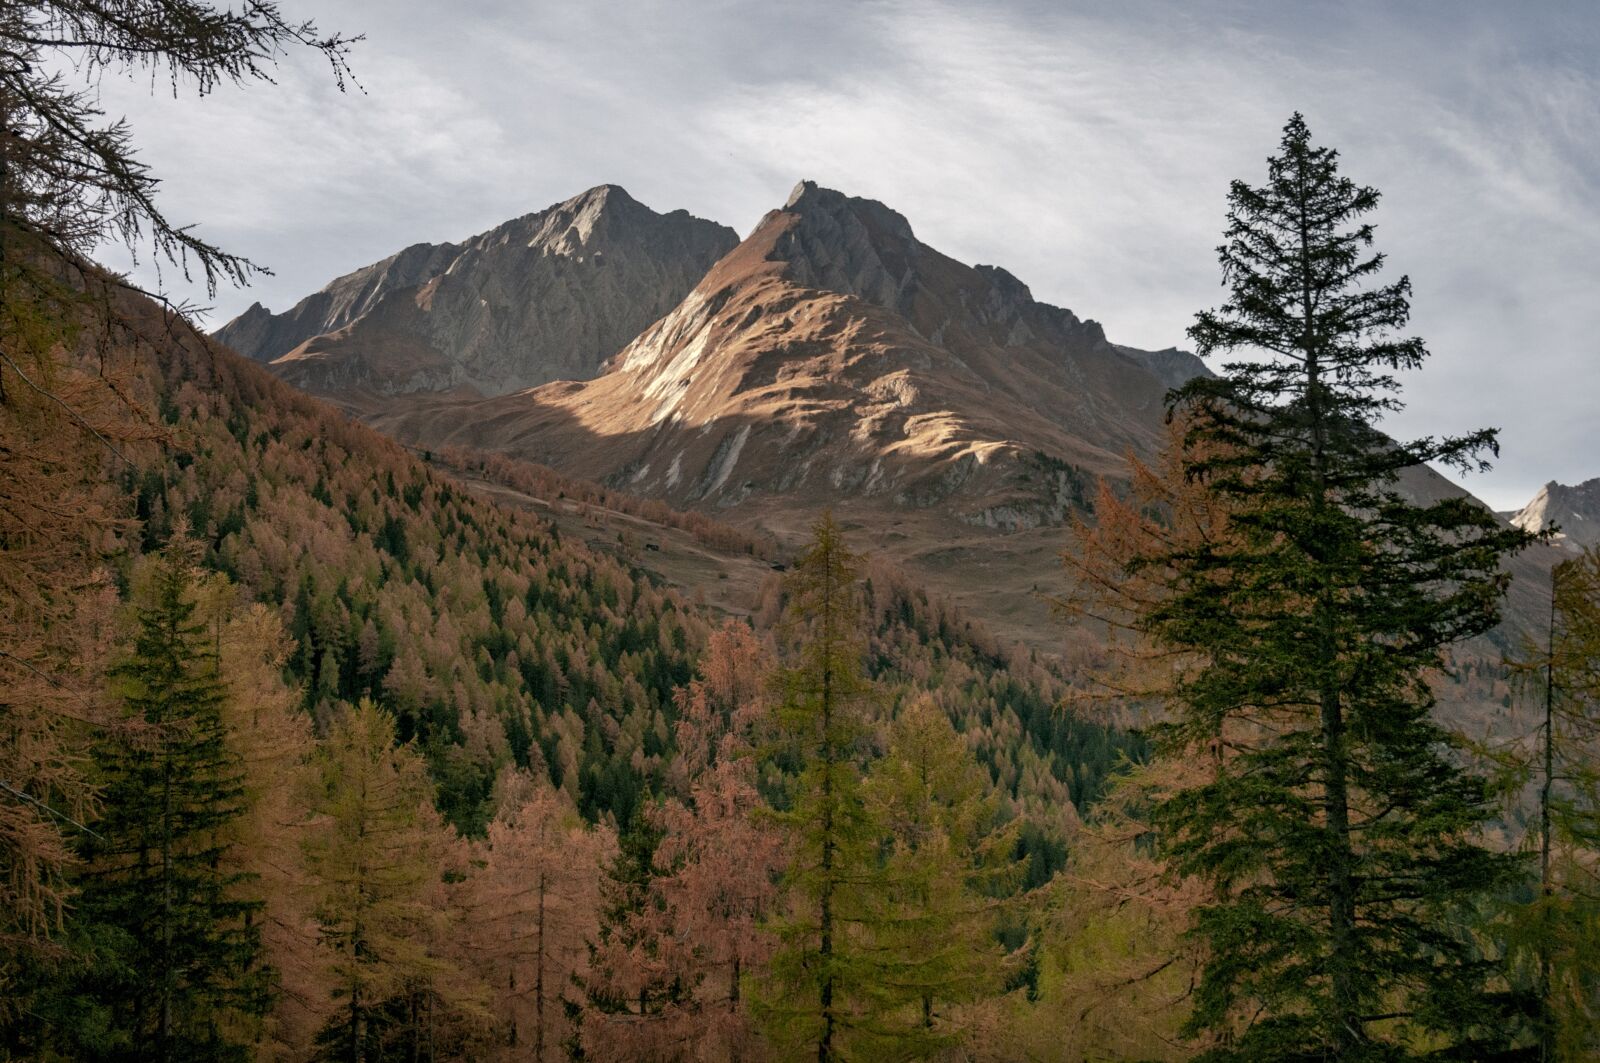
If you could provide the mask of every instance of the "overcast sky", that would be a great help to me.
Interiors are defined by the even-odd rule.
[[[217,293],[211,328],[258,300],[280,311],[336,276],[416,242],[456,240],[610,181],[659,211],[683,208],[746,232],[803,177],[888,203],[908,217],[920,239],[963,261],[1001,264],[1030,285],[1036,297],[1102,322],[1113,341],[1151,348],[1181,345],[1194,312],[1221,300],[1215,256],[1230,178],[1258,181],[1289,112],[1303,110],[1317,139],[1341,149],[1346,174],[1383,190],[1377,243],[1415,284],[1413,324],[1434,352],[1390,430],[1409,435],[1502,427],[1503,456],[1495,472],[1465,484],[1499,508],[1519,507],[1549,478],[1571,483],[1600,474],[1600,5],[1589,0],[1328,2],[1276,0],[1117,0],[1105,3],[605,2],[598,0],[281,0],[286,12],[367,37],[351,60],[365,91],[340,94],[314,57],[286,59],[277,82],[197,99],[132,79],[103,84],[106,110],[129,117],[171,217],[275,270],[249,290]],[[168,275],[167,289],[204,298]]]

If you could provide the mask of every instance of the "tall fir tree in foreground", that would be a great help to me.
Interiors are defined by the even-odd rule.
[[[1457,1058],[1483,1058],[1512,1035],[1500,1000],[1501,971],[1461,931],[1463,914],[1517,873],[1521,860],[1483,848],[1478,831],[1489,814],[1483,782],[1460,767],[1451,736],[1432,721],[1428,677],[1447,646],[1492,628],[1504,586],[1500,562],[1531,539],[1464,498],[1419,505],[1401,490],[1400,475],[1430,462],[1464,469],[1483,466],[1495,432],[1397,443],[1378,429],[1382,416],[1399,408],[1397,372],[1418,369],[1427,355],[1422,340],[1398,335],[1409,319],[1409,280],[1379,281],[1384,258],[1371,250],[1377,191],[1340,176],[1336,152],[1315,145],[1301,116],[1295,115],[1261,187],[1234,182],[1221,261],[1229,302],[1199,316],[1189,333],[1203,355],[1240,352],[1219,377],[1196,379],[1174,396],[1190,418],[1184,472],[1218,498],[1228,513],[1228,535],[1150,551],[1128,567],[1168,574],[1139,625],[1156,645],[1197,663],[1175,685],[1168,718],[1153,731],[1160,746],[1174,756],[1214,742],[1220,748],[1215,774],[1162,799],[1153,816],[1177,871],[1204,879],[1215,893],[1197,912],[1193,933],[1209,950],[1188,1028],[1223,1038],[1204,1058],[1248,1060],[1397,1060],[1448,1049]]]
[[[877,916],[880,829],[863,798],[861,768],[870,689],[860,662],[865,648],[858,630],[858,557],[846,548],[839,525],[827,514],[814,525],[812,542],[797,561],[788,581],[790,634],[800,643],[791,665],[778,671],[779,699],[773,718],[782,748],[799,766],[786,807],[776,816],[788,835],[790,866],[783,880],[787,910],[772,923],[779,942],[755,1001],[755,1011],[773,1045],[797,1058],[814,1055],[819,1062],[862,1057],[887,1034],[894,995],[887,993],[870,935]]]
[[[249,1059],[254,1026],[269,1006],[270,973],[262,961],[258,917],[262,904],[252,896],[253,878],[226,859],[236,823],[247,810],[242,760],[229,746],[224,719],[225,688],[211,630],[196,615],[198,545],[181,536],[148,563],[136,584],[131,652],[110,671],[126,712],[125,726],[108,731],[95,754],[102,787],[103,814],[89,838],[75,921],[92,944],[86,981],[75,1006],[85,1010],[65,1018],[72,1034],[102,1027],[94,1044],[79,1044],[75,1050],[93,1057],[146,1060]]]

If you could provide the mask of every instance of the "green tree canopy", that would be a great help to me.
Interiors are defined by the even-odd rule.
[[[74,1040],[79,1030],[96,1030],[95,1039],[76,1048],[95,1057],[160,1060],[248,1058],[249,1020],[264,1013],[269,1003],[270,973],[263,964],[252,875],[232,870],[225,856],[235,822],[246,810],[243,763],[229,744],[223,713],[226,690],[210,629],[197,616],[198,546],[183,536],[147,563],[135,587],[132,646],[110,673],[126,712],[122,726],[107,731],[95,752],[104,810],[84,848],[85,866],[73,925],[92,945],[73,1007],[98,1018],[62,1016],[65,1035]]]
[[[886,1033],[885,1013],[893,1004],[893,992],[887,992],[871,941],[871,928],[879,916],[875,895],[881,886],[878,847],[881,831],[862,795],[862,770],[870,687],[862,672],[863,639],[859,631],[858,557],[845,546],[841,529],[829,513],[814,524],[811,544],[797,560],[788,580],[787,632],[796,646],[789,666],[779,669],[774,723],[784,755],[798,765],[786,806],[776,817],[788,835],[790,862],[784,881],[787,909],[771,925],[780,940],[754,1006],[774,1045],[798,1055],[815,1055],[819,1062],[855,1058]]]
[[[1315,144],[1301,116],[1290,119],[1262,186],[1233,182],[1221,262],[1229,301],[1199,315],[1189,333],[1203,355],[1238,352],[1217,377],[1196,379],[1174,396],[1190,415],[1183,473],[1226,505],[1229,534],[1150,553],[1131,564],[1134,571],[1164,571],[1166,587],[1140,620],[1147,637],[1198,662],[1176,686],[1169,716],[1153,733],[1173,755],[1215,743],[1221,749],[1214,775],[1163,800],[1153,816],[1178,871],[1209,881],[1216,897],[1199,909],[1194,932],[1210,949],[1189,1027],[1227,1034],[1208,1059],[1403,1059],[1442,1043],[1465,1055],[1489,1053],[1512,1034],[1496,992],[1497,968],[1460,930],[1462,913],[1517,872],[1520,860],[1480,846],[1477,833],[1489,814],[1483,782],[1460,767],[1450,735],[1432,720],[1428,678],[1446,646],[1492,628],[1506,581],[1499,563],[1531,539],[1466,498],[1416,503],[1401,480],[1432,463],[1475,469],[1496,446],[1493,430],[1400,443],[1379,429],[1381,417],[1399,408],[1397,372],[1419,369],[1427,355],[1422,339],[1401,335],[1409,316],[1410,280],[1380,281],[1385,257],[1371,250],[1377,191],[1340,175],[1337,152]]]
[[[883,958],[884,987],[914,1013],[898,1038],[902,1049],[933,1051],[960,1042],[967,1032],[955,1007],[998,992],[1003,981],[1004,951],[996,936],[1004,897],[1023,877],[1014,856],[1022,822],[1001,823],[989,781],[943,710],[924,696],[907,703],[891,726],[888,750],[872,767],[866,785],[868,803],[888,833],[877,945]]]

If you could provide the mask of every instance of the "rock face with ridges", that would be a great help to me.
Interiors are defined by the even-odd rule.
[[[1547,483],[1528,504],[1510,518],[1513,524],[1531,532],[1540,531],[1552,524],[1559,526],[1556,542],[1573,550],[1600,545],[1600,476],[1573,486],[1562,485],[1554,481]]]
[[[1191,354],[1137,352],[1109,344],[1099,324],[1034,300],[1024,284],[999,267],[963,265],[918,241],[905,218],[882,204],[801,182],[784,207],[767,215],[748,238],[716,264],[684,300],[620,351],[598,378],[584,383],[560,383],[468,406],[456,403],[384,411],[374,421],[399,436],[431,447],[457,443],[502,450],[674,503],[728,510],[748,503],[806,507],[857,497],[898,509],[938,509],[972,526],[1012,531],[1054,523],[1085,500],[1096,474],[1121,472],[1126,451],[1152,451],[1160,437],[1164,396],[1172,380],[1205,371]]]
[[[636,201],[618,186],[603,185],[537,213],[521,217],[459,244],[418,245],[338,279],[283,314],[274,315],[257,304],[216,333],[218,339],[308,391],[336,397],[454,391],[496,396],[557,379],[592,377],[604,360],[684,298],[710,267],[738,242],[732,229],[676,211],[662,216]]]

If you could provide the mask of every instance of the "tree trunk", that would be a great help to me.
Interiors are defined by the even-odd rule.
[[[1551,871],[1551,808],[1554,768],[1553,762],[1554,694],[1554,641],[1556,628],[1558,565],[1551,570],[1550,610],[1547,649],[1543,757],[1543,776],[1540,800],[1540,875],[1542,904],[1538,942],[1539,1011],[1540,1027],[1540,1061],[1546,1063],[1556,1058],[1556,1028],[1552,1010],[1551,933],[1551,907],[1554,893]]]
[[[539,873],[537,889],[538,903],[536,920],[538,941],[536,949],[535,994],[536,1013],[535,1018],[535,1037],[534,1060],[538,1063],[543,1063],[545,1040],[545,990],[544,986],[546,883],[546,874],[542,867]]]
[[[1337,674],[1338,654],[1335,607],[1330,591],[1322,590],[1317,601],[1319,637],[1317,651],[1320,680],[1320,722],[1324,763],[1324,809],[1331,861],[1327,870],[1330,953],[1328,964],[1334,1004],[1334,1055],[1338,1059],[1352,1058],[1357,1046],[1365,1039],[1358,1004],[1355,904],[1353,873],[1354,860],[1349,813],[1348,759],[1340,687]],[[1300,181],[1299,222],[1304,351],[1307,383],[1306,398],[1313,444],[1312,467],[1314,482],[1313,513],[1319,528],[1332,505],[1327,494],[1327,427],[1323,410],[1319,338],[1316,329],[1317,300],[1310,264],[1310,207],[1306,199],[1307,176],[1302,168]],[[1313,556],[1313,565],[1325,563]]]
[[[514,1049],[518,1042],[518,1030],[516,1022],[516,1015],[514,1003],[516,994],[516,973],[514,967],[508,971],[507,983],[508,993],[508,1005],[507,1010],[510,1016],[507,1046]]]
[[[351,992],[350,1015],[350,1063],[362,1063],[364,1033],[363,1029],[359,987],[353,987]]]
[[[735,954],[731,966],[728,1009],[730,1014],[737,1013],[740,1002],[740,980],[742,965],[740,957]],[[730,1046],[730,1063],[741,1063],[742,1056],[739,1043],[735,1040]]]
[[[818,1045],[818,1063],[830,1063],[833,1059],[833,1041],[835,1021],[833,996],[834,980],[831,964],[833,939],[832,882],[834,839],[833,776],[834,752],[832,742],[832,650],[834,605],[831,566],[833,558],[828,558],[824,571],[823,623],[824,657],[821,698],[822,744],[824,750],[823,807],[823,848],[821,856],[822,888],[819,900],[819,953],[824,971],[820,992],[820,1006],[823,1028]]]
[[[175,971],[171,955],[172,937],[172,870],[171,807],[172,769],[169,750],[163,737],[163,781],[161,827],[161,985],[159,1007],[159,1024],[156,1058],[163,1061],[169,1060],[171,1054],[172,1004]]]
[[[411,1039],[411,1063],[420,1063],[422,1040],[422,1021],[416,996],[412,994],[408,1004],[408,1009],[410,1013]]]
[[[1325,792],[1327,828],[1333,842],[1328,873],[1330,944],[1329,966],[1335,1009],[1335,1052],[1338,1059],[1350,1058],[1364,1037],[1359,1014],[1355,965],[1355,913],[1349,814],[1347,765],[1341,704],[1337,690],[1323,690],[1322,721],[1325,767]]]

